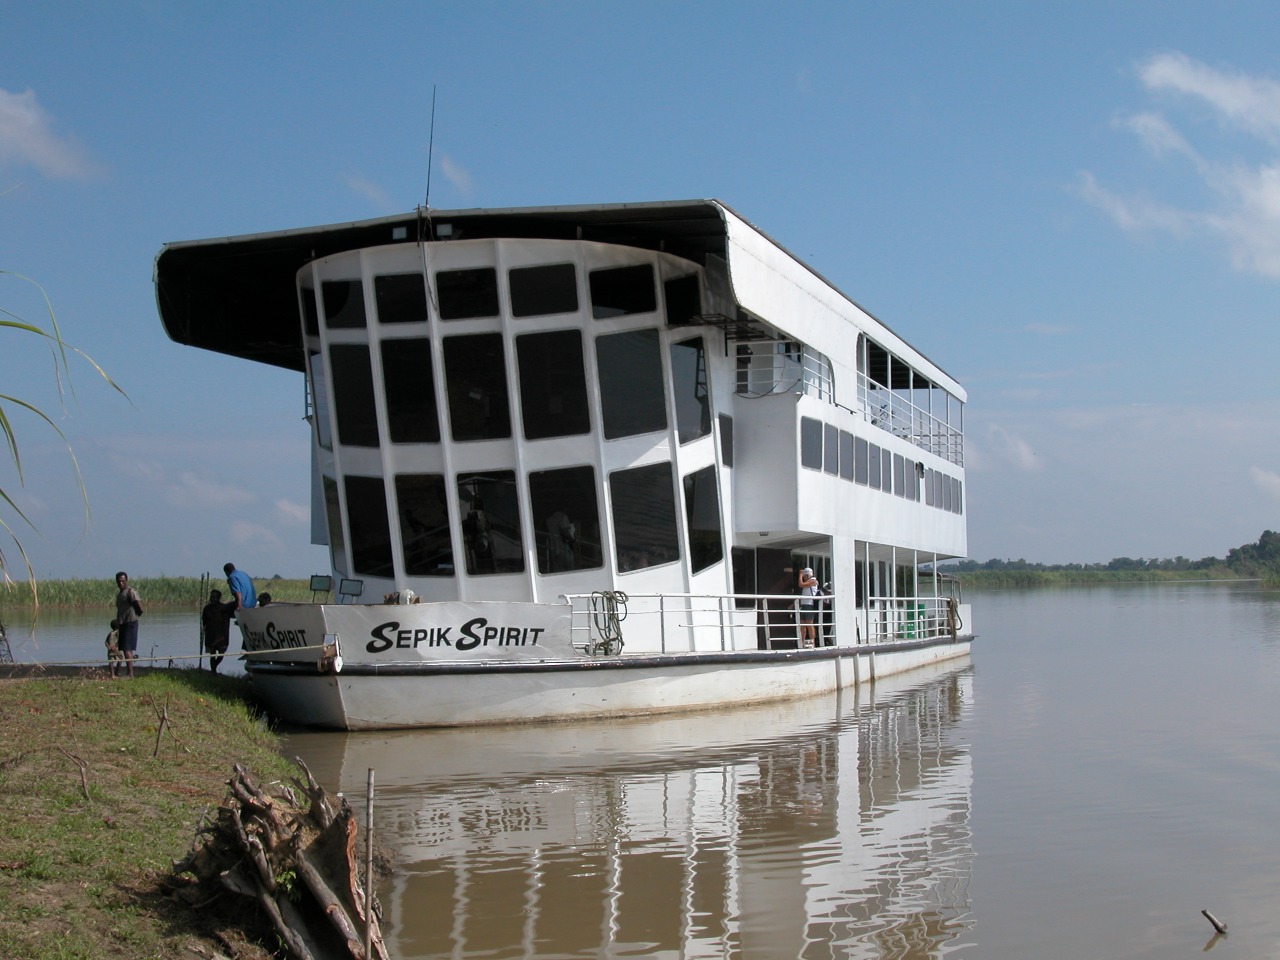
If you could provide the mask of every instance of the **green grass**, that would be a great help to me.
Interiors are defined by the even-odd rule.
[[[201,816],[213,814],[225,795],[234,763],[243,764],[264,782],[287,779],[297,773],[278,753],[274,735],[244,701],[245,681],[198,671],[147,671],[134,680],[97,677],[0,681],[0,705],[6,719],[6,735],[0,748],[0,803],[6,824],[0,832],[0,956],[29,960],[69,957],[179,957],[188,943],[206,941],[214,928],[230,922],[215,909],[197,911],[174,902],[163,889],[172,864],[190,850]],[[157,742],[161,712],[167,712],[166,730]]]
[[[201,607],[207,599],[209,589],[220,589],[226,599],[229,595],[225,578],[175,577],[161,576],[131,578],[130,583],[138,592],[144,605]],[[111,608],[114,604],[117,589],[113,576],[101,579],[43,580],[37,582],[38,604],[43,607]],[[312,597],[307,579],[254,579],[257,593],[269,592],[276,601],[310,601]],[[30,584],[24,581],[0,586],[0,610],[32,606]]]

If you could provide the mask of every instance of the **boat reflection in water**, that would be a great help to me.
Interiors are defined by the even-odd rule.
[[[600,723],[352,734],[298,733],[287,747],[305,760],[326,787],[343,790],[362,812],[368,768],[376,770],[375,829],[397,863],[381,894],[389,945],[398,957],[933,957],[966,932],[969,922],[971,762],[962,726],[973,700],[967,659],[958,666],[928,668],[828,697],[711,713]]]

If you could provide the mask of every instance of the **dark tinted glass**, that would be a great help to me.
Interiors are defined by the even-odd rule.
[[[667,427],[662,368],[658,331],[649,329],[597,337],[596,345],[605,438],[612,439],[663,430]]]
[[[707,374],[702,337],[671,345],[671,359],[675,414],[679,439],[682,444],[707,435],[711,428],[711,415]]]
[[[322,286],[322,295],[327,329],[362,328],[366,325],[362,283],[359,279],[346,281],[323,281]]]
[[[459,474],[457,488],[466,560],[466,572],[472,575],[519,572],[524,570],[524,557],[520,527],[519,507],[514,472],[510,471]]]
[[[512,316],[519,317],[570,313],[578,311],[578,294],[575,268],[572,263],[515,268],[510,269],[508,277]]]
[[[590,421],[583,361],[581,333],[575,330],[520,335],[516,339],[521,406],[525,438],[533,440],[550,437],[578,435],[590,432]]]
[[[432,359],[429,339],[409,339],[383,340],[381,346],[384,386],[387,408],[389,438],[396,443],[439,442],[440,434],[433,382]]]
[[[451,544],[445,480],[443,476],[434,474],[402,474],[395,477],[395,488],[406,574],[418,576],[452,576],[455,571]]]
[[[421,273],[375,276],[375,295],[379,322],[384,324],[422,322],[428,319],[425,279]]]
[[[694,574],[721,561],[723,557],[720,510],[715,468],[708,466],[685,477],[683,481],[691,567]]]
[[[610,486],[613,524],[619,571],[626,572],[679,560],[678,538],[671,463],[660,463],[616,472],[610,475]]]
[[[823,424],[819,421],[811,418],[801,417],[801,466],[821,471],[823,463]]]
[[[664,283],[664,296],[667,325],[681,325],[689,323],[693,317],[702,314],[699,284],[697,274],[690,274],[685,276],[669,280]]]
[[[881,477],[881,464],[880,449],[878,445],[873,444],[869,444],[869,455],[868,459],[869,473],[868,482],[869,486],[875,489],[881,489],[882,484]]]
[[[346,497],[353,568],[355,574],[389,578],[394,575],[384,486],[381,477],[348,476],[345,481]]]
[[[823,456],[823,469],[826,474],[837,475],[839,467],[838,461],[839,453],[839,430],[834,426],[827,423],[824,427]]]
[[[345,538],[342,523],[338,488],[336,480],[324,475],[322,484],[324,493],[327,527],[331,559],[334,570],[344,574],[349,573],[345,557]]]
[[[304,329],[309,336],[317,336],[319,332],[318,310],[316,296],[314,289],[310,287],[301,287],[302,316]]]
[[[839,474],[842,479],[850,480],[854,478],[855,463],[854,444],[854,438],[851,433],[844,431],[839,431]]]
[[[721,414],[717,416],[720,426],[720,435],[721,457],[724,466],[732,468],[734,463],[733,422],[731,416]]]
[[[436,275],[437,296],[441,319],[448,320],[497,316],[499,311],[496,272],[493,268],[476,268],[441,272]]]
[[[856,483],[866,485],[869,481],[869,461],[868,442],[865,438],[857,437],[854,442],[855,464],[855,474],[854,478]]]
[[[364,344],[332,344],[329,349],[331,374],[339,442],[350,445],[374,447],[379,445],[373,383],[368,346]]]
[[[495,439],[510,437],[510,421],[507,392],[507,384],[502,336],[495,333],[444,338],[443,345],[452,436],[455,441]]]
[[[591,271],[589,279],[593,318],[600,319],[655,311],[657,307],[653,269],[650,263]]]
[[[535,533],[538,570],[544,574],[601,567],[603,560],[594,472],[589,466],[529,473],[529,480],[532,516]]]

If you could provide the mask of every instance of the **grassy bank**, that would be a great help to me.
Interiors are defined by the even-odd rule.
[[[245,940],[236,923],[240,904],[215,902],[193,907],[170,898],[163,883],[173,864],[189,851],[203,813],[213,813],[225,795],[234,764],[239,763],[264,782],[290,777],[295,771],[279,756],[275,737],[243,702],[244,681],[197,671],[151,671],[131,681],[94,677],[0,680],[0,707],[7,724],[0,752],[0,800],[6,825],[0,832],[0,956],[30,960],[109,957],[162,958],[190,957],[189,946],[213,947],[239,957],[260,958],[269,954]],[[157,741],[161,711],[167,712],[167,728]]]
[[[208,580],[197,577],[172,577],[162,576],[131,578],[130,585],[138,591],[144,605],[164,606],[181,605],[197,608],[207,600],[209,589],[220,589],[224,597],[230,597],[225,579],[219,575]],[[41,580],[36,583],[38,602],[41,607],[60,607],[109,608],[113,606],[117,590],[113,575],[102,579]],[[254,579],[257,593],[269,592],[276,601],[310,601],[312,597],[307,579]],[[29,607],[32,603],[31,585],[23,580],[0,587],[0,611],[17,607]]]

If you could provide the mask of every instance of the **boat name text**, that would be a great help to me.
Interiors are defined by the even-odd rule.
[[[261,650],[276,650],[288,648],[299,648],[307,646],[305,629],[278,629],[273,621],[269,621],[263,631],[245,630],[246,638],[245,648],[252,651]]]
[[[458,627],[456,640],[452,635],[454,627],[450,626],[423,628],[401,629],[399,622],[392,621],[374,627],[370,632],[373,639],[366,644],[368,653],[381,653],[393,647],[400,649],[415,649],[424,644],[429,647],[450,646],[459,651],[468,651],[481,646],[514,646],[537,645],[539,636],[546,631],[541,627],[491,626],[486,617],[476,617]]]

